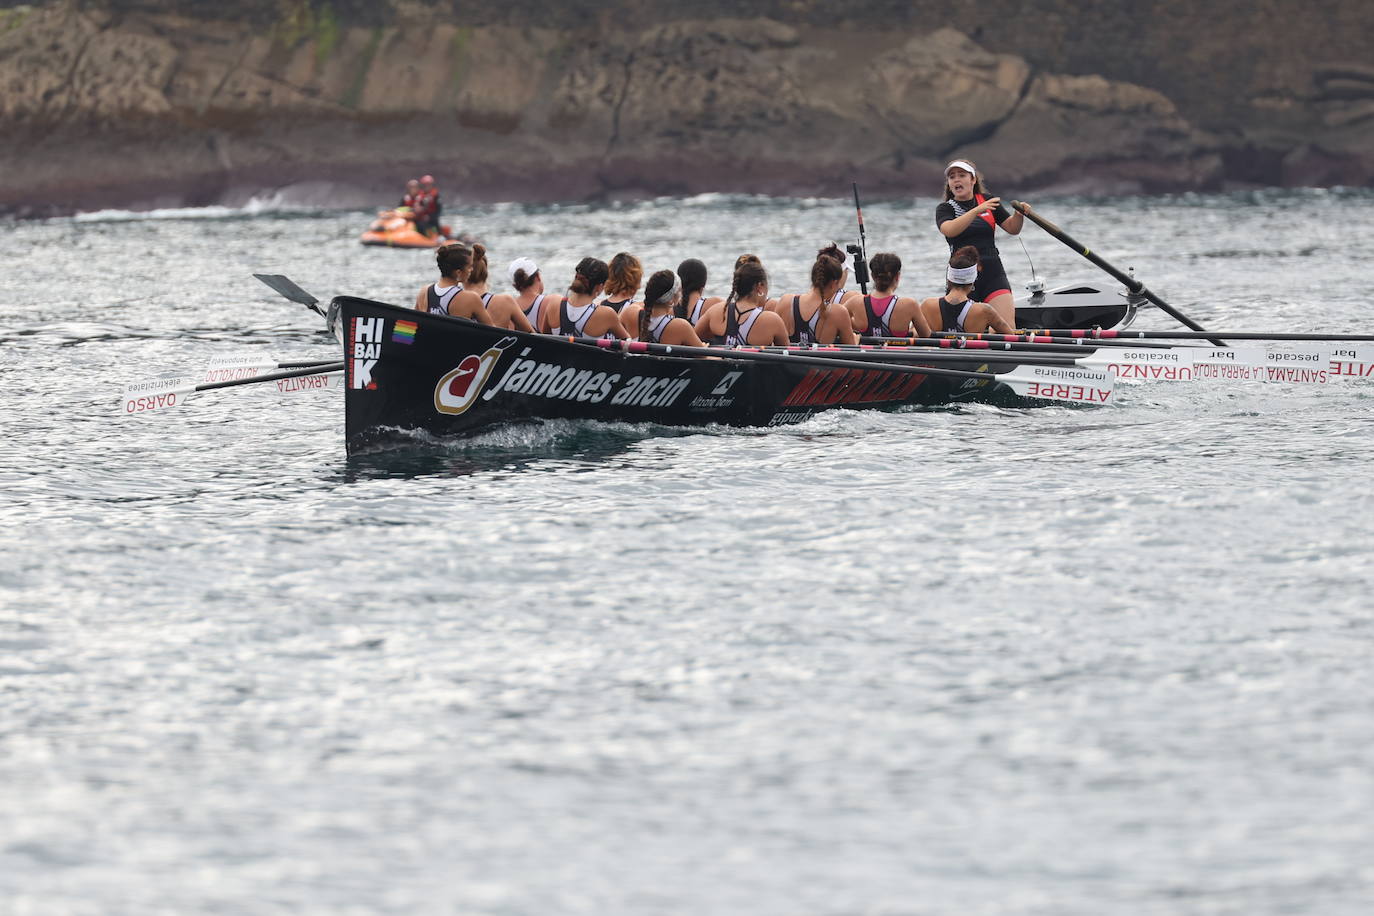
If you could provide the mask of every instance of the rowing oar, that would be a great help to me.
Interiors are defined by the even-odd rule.
[[[944,350],[973,350],[1012,351],[1051,353],[1070,353],[1089,348],[1124,347],[1153,347],[1163,349],[1175,347],[1193,347],[1193,344],[1171,344],[1164,342],[1092,341],[1078,339],[1063,339],[1026,335],[1014,335],[955,334],[951,333],[931,338],[888,338],[865,336],[859,338],[861,344],[883,344],[890,347],[911,348],[928,348]]]
[[[327,376],[344,371],[343,361],[326,363],[245,378],[195,384],[193,379],[182,378],[147,382],[126,388],[121,403],[121,414],[130,415],[180,406],[194,393],[215,389],[267,382],[281,382],[298,379],[306,380],[296,385],[277,385],[279,391],[293,391],[329,387],[331,381]]]
[[[1031,332],[1037,336],[1058,339],[1079,339],[1097,341],[1168,340],[1213,340],[1212,334],[1232,339],[1241,340],[1364,342],[1374,341],[1374,335],[1368,334],[1263,332],[1229,332],[1148,331],[1110,329],[1039,329]],[[1005,335],[996,335],[993,339],[999,339]]]
[[[761,348],[768,352],[799,353],[806,355],[855,360],[885,365],[894,363],[924,365],[941,362],[937,357],[992,366],[1058,366],[1108,370],[1118,377],[1174,381],[1191,380],[1195,354],[1201,354],[1205,364],[1257,365],[1265,359],[1263,351],[1226,348],[1216,349],[1192,346],[1171,348],[1127,347],[1067,346],[1073,353],[1008,353],[977,351],[954,351],[912,347],[857,347],[837,345],[831,347],[815,347],[802,350],[778,348]]]
[[[811,357],[905,362],[922,361],[937,363],[946,362],[975,362],[989,364],[1042,364],[1068,366],[1087,355],[1093,348],[1069,344],[1062,347],[1070,353],[1054,352],[1006,353],[993,350],[959,350],[938,348],[850,346],[836,344],[831,346],[789,347],[762,346],[749,348],[767,352]]]
[[[1132,294],[1146,299],[1188,328],[1198,332],[1205,332],[1205,329],[1177,310],[1147,288],[1138,280],[1120,270],[1070,236],[1054,224],[1035,213],[1023,202],[1012,201],[1012,207],[1054,237],[1126,286]],[[1224,341],[1212,336],[1204,337],[1220,348],[1228,345]]]
[[[1076,366],[1048,365],[1024,365],[999,373],[888,363],[883,363],[880,371],[1001,382],[1017,394],[1025,397],[1099,404],[1106,403],[1112,396],[1114,377],[1113,373]],[[631,353],[678,357],[767,362],[835,369],[874,371],[874,363],[859,360],[809,356],[741,348],[675,346],[635,341],[565,338],[575,343]]]
[[[288,278],[282,275],[267,275],[254,273],[253,276],[287,299],[307,306],[323,317],[327,317],[326,313],[319,307],[319,300],[304,290]]]

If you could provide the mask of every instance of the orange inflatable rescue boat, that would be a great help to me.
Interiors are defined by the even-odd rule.
[[[434,248],[449,240],[451,230],[446,226],[441,226],[439,235],[429,236],[417,231],[408,206],[380,212],[367,231],[361,233],[360,240],[363,245],[408,248]]]

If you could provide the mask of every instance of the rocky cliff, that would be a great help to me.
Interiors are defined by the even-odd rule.
[[[1366,184],[1374,180],[1374,65],[1374,5],[1320,1],[1307,5],[1221,2],[1197,11],[1163,0],[1105,12],[1075,0],[980,4],[984,22],[952,20],[945,5],[858,0],[841,10],[807,0],[678,6],[647,0],[616,5],[509,0],[499,4],[293,0],[122,0],[64,3],[0,7],[0,209],[34,214],[108,205],[173,205],[233,201],[273,188],[326,204],[386,200],[410,173],[433,171],[453,198],[530,200],[723,191],[842,194],[854,178],[871,194],[937,192],[942,162],[954,154],[972,157],[1008,192],[1050,187],[1105,192],[1223,187],[1227,184]]]

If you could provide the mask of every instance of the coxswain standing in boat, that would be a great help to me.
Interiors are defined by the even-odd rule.
[[[513,297],[504,293],[495,293],[489,290],[489,269],[485,248],[480,244],[474,244],[472,260],[465,286],[468,291],[478,295],[493,324],[498,327],[533,333],[533,327]]]
[[[556,306],[542,308],[540,332],[562,336],[592,339],[608,338],[627,339],[627,335],[616,312],[612,309],[598,303],[597,299],[604,291],[609,274],[607,263],[587,256],[578,263],[573,282],[567,293]]]
[[[681,293],[679,301],[675,308],[676,316],[685,320],[694,327],[699,321],[707,308],[722,301],[720,297],[706,297],[704,291],[709,276],[704,262],[694,258],[683,260],[678,266],[677,273],[681,286]]]
[[[449,242],[436,249],[436,261],[441,277],[439,281],[423,288],[417,296],[415,306],[417,310],[431,314],[465,318],[487,325],[493,324],[484,307],[480,296],[465,289],[464,284],[472,267],[473,249],[460,242]]]
[[[870,295],[853,296],[846,304],[855,333],[882,338],[904,338],[913,335],[923,338],[930,338],[930,327],[925,318],[920,303],[914,298],[897,296],[896,291],[900,282],[902,265],[899,257],[892,253],[877,253],[868,261],[874,292]]]
[[[989,330],[1004,334],[1013,333],[1013,327],[991,305],[977,301],[971,297],[979,276],[979,252],[974,246],[963,246],[952,255],[947,268],[946,296],[938,298],[928,298],[922,302],[921,308],[928,326],[942,332],[982,333]]]
[[[600,303],[610,308],[618,315],[622,315],[625,308],[633,302],[643,280],[643,265],[636,256],[625,252],[620,252],[615,255],[608,264],[609,275],[606,283],[604,296]],[[629,336],[633,335],[634,328],[627,324],[624,329]]]
[[[640,341],[675,346],[705,346],[687,320],[674,314],[682,299],[682,284],[678,276],[671,270],[660,270],[651,276],[645,287],[643,304],[635,303],[627,306],[621,314],[622,325],[631,332],[632,338]]]
[[[748,344],[752,346],[787,346],[787,329],[779,316],[767,308],[768,279],[766,271],[755,256],[740,256],[754,258],[740,262],[733,276],[731,293],[724,301],[707,309],[694,329],[698,337],[714,345],[732,347]]]
[[[510,263],[508,270],[508,278],[512,286],[516,291],[515,301],[529,323],[537,329],[542,325],[542,311],[550,304],[550,298],[546,292],[538,264],[530,257],[520,257]]]
[[[1020,234],[1025,219],[1020,212],[1013,213],[1001,204],[1000,198],[987,195],[975,163],[966,159],[955,159],[945,169],[944,201],[936,208],[936,225],[948,242],[951,253],[970,244],[979,252],[981,268],[978,280],[972,292],[973,300],[991,305],[1008,324],[1014,326],[1016,321],[1014,299],[995,241],[997,226],[1014,235]]]
[[[842,261],[834,255],[838,249],[833,246],[819,251],[811,270],[811,289],[806,293],[780,296],[773,307],[784,323],[790,342],[801,346],[857,343],[849,310],[845,306],[832,303],[844,283],[845,271]]]

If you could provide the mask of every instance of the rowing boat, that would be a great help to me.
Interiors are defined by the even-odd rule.
[[[578,340],[508,330],[345,295],[332,300],[328,315],[345,352],[345,437],[349,453],[421,434],[449,438],[504,424],[540,419],[578,419],[685,426],[718,425],[763,427],[799,423],[829,408],[885,408],[979,402],[1007,405],[1026,404],[1024,382],[1011,374],[1023,366],[982,355],[932,354],[929,360],[905,365],[780,354]],[[1054,396],[1071,401],[1100,402],[1111,394],[1085,385],[1075,397],[1069,386],[1056,386]],[[1049,367],[1031,366],[1029,371],[1051,373]]]

